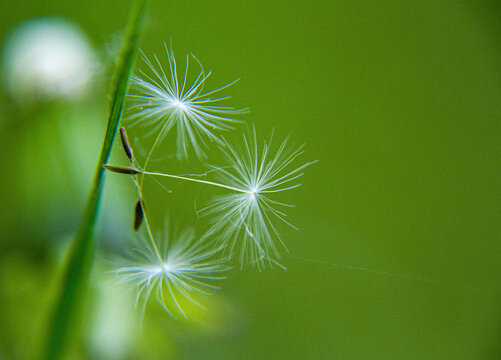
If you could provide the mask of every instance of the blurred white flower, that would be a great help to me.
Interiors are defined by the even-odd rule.
[[[153,63],[142,52],[142,58],[153,75],[149,76],[146,72],[139,70],[141,76],[132,75],[131,87],[139,93],[128,95],[133,105],[129,108],[133,112],[128,118],[131,125],[139,124],[152,127],[149,135],[153,134],[157,135],[156,140],[150,153],[154,150],[155,146],[162,141],[168,132],[173,128],[177,128],[177,154],[179,158],[187,157],[190,144],[199,158],[205,157],[206,138],[213,142],[222,143],[215,130],[228,130],[233,129],[232,123],[240,122],[231,116],[246,113],[248,109],[239,109],[229,106],[217,105],[220,102],[228,99],[232,96],[211,97],[234,84],[238,79],[216,89],[204,93],[204,87],[212,71],[205,72],[199,60],[192,54],[191,55],[200,68],[197,76],[190,80],[189,71],[189,63],[190,55],[186,55],[186,64],[183,77],[178,79],[177,66],[173,51],[165,47],[168,64],[168,71],[164,70],[155,54]]]
[[[280,209],[294,206],[272,199],[278,193],[294,189],[302,185],[294,182],[303,175],[303,170],[315,162],[309,162],[297,167],[293,167],[293,163],[303,152],[303,146],[295,149],[288,148],[288,139],[284,140],[275,154],[270,153],[271,141],[264,143],[262,152],[259,151],[255,128],[250,136],[244,136],[244,149],[237,150],[226,142],[226,147],[222,148],[229,161],[229,166],[222,168],[215,168],[220,183],[233,188],[238,189],[237,193],[222,195],[215,198],[210,205],[200,211],[203,215],[213,215],[212,226],[206,236],[218,235],[219,242],[231,253],[235,253],[235,248],[240,244],[240,260],[241,264],[248,262],[256,264],[260,267],[266,263],[270,265],[277,264],[276,259],[280,259],[280,253],[275,239],[279,240],[283,247],[286,248],[274,223],[277,219],[295,228],[285,219],[287,215]]]
[[[48,17],[29,20],[15,27],[8,36],[3,51],[3,71],[7,89],[18,102],[29,102],[35,100],[47,100],[61,97],[68,98],[73,98],[81,94],[86,90],[96,62],[93,51],[83,32],[72,22],[65,19]]]
[[[136,306],[140,305],[143,314],[147,301],[153,293],[159,303],[172,317],[176,318],[180,315],[186,318],[188,317],[182,307],[187,304],[186,300],[204,309],[197,299],[197,295],[210,295],[209,290],[218,288],[212,282],[226,278],[222,273],[230,269],[225,264],[226,260],[219,255],[221,249],[207,242],[196,241],[193,232],[185,231],[178,235],[174,243],[170,243],[168,231],[166,231],[159,248],[153,238],[153,245],[142,238],[140,247],[136,248],[129,258],[123,260],[124,266],[116,271],[117,276],[123,281],[135,283],[137,289]]]

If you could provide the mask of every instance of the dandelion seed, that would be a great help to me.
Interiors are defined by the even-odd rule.
[[[189,147],[192,147],[199,158],[203,158],[205,154],[203,149],[207,146],[206,139],[218,143],[222,143],[215,131],[233,130],[233,124],[240,121],[233,118],[233,116],[247,112],[247,109],[237,109],[233,107],[219,105],[220,102],[231,98],[231,96],[216,96],[219,92],[233,85],[238,79],[214,90],[204,92],[204,87],[212,71],[205,72],[199,60],[191,53],[191,58],[195,60],[200,68],[198,75],[191,82],[189,76],[189,64],[190,56],[186,55],[186,65],[183,78],[178,78],[178,71],[174,53],[165,46],[168,67],[168,71],[164,70],[157,56],[151,62],[143,52],[141,57],[153,75],[149,76],[143,71],[139,69],[139,75],[133,75],[131,79],[131,85],[138,93],[128,95],[133,104],[130,108],[133,114],[127,118],[131,125],[151,126],[151,134],[158,134],[146,162],[147,163],[154,149],[165,137],[168,132],[176,127],[177,132],[177,154],[179,158],[187,157]]]
[[[128,139],[127,133],[124,127],[120,127],[119,131],[123,149],[130,162],[133,163],[134,159],[133,151]]]
[[[143,221],[144,217],[144,203],[142,199],[138,200],[135,206],[134,219],[134,226],[133,226],[135,231],[138,231]]]
[[[261,154],[258,147],[255,128],[250,136],[244,136],[244,147],[241,152],[226,143],[226,147],[222,148],[231,166],[223,168],[216,168],[220,183],[239,190],[235,193],[218,196],[210,205],[200,211],[202,214],[215,216],[207,236],[211,236],[219,232],[219,240],[232,254],[240,243],[240,253],[239,257],[242,264],[247,262],[256,264],[260,267],[267,263],[271,266],[278,263],[273,259],[280,259],[279,246],[275,243],[277,239],[286,250],[275,223],[277,219],[294,228],[296,228],[285,219],[287,215],[281,209],[294,206],[272,199],[277,193],[295,189],[301,185],[295,181],[303,175],[303,170],[315,162],[308,162],[298,167],[293,167],[293,163],[303,152],[303,146],[296,149],[290,149],[288,145],[288,139],[284,140],[275,154],[271,154],[271,141],[265,142]]]
[[[175,243],[170,244],[167,230],[159,248],[152,238],[154,246],[149,245],[143,238],[140,245],[128,259],[123,260],[124,266],[116,271],[117,277],[123,281],[134,283],[137,289],[136,300],[136,306],[140,306],[143,314],[149,298],[154,295],[159,303],[168,314],[175,318],[181,316],[187,318],[187,314],[184,308],[189,302],[204,309],[198,300],[199,295],[210,295],[210,290],[218,289],[212,282],[226,278],[222,273],[230,269],[225,264],[225,259],[218,256],[220,249],[207,243],[196,242],[192,231],[184,231],[178,236]]]
[[[142,173],[141,172],[141,171],[135,168],[130,167],[116,166],[106,164],[102,166],[104,167],[104,168],[110,171],[122,174],[130,175],[134,175]]]

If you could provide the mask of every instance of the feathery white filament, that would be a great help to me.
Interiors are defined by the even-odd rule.
[[[275,243],[277,239],[286,250],[275,224],[276,219],[296,228],[285,219],[286,215],[281,208],[293,206],[271,199],[275,193],[291,190],[300,186],[295,181],[303,175],[303,170],[314,162],[309,162],[297,167],[292,167],[292,163],[303,153],[302,146],[295,150],[289,150],[288,145],[288,139],[284,140],[275,154],[270,154],[271,140],[265,143],[261,153],[259,149],[255,129],[250,136],[244,136],[244,147],[242,151],[238,151],[227,143],[222,148],[231,166],[217,169],[218,182],[232,188],[236,188],[239,192],[219,196],[208,206],[201,210],[202,214],[213,215],[212,227],[206,235],[219,234],[219,242],[232,253],[240,245],[240,261],[254,263],[261,267],[266,261],[271,265],[276,262],[272,258],[280,258],[280,251]]]
[[[199,241],[195,242],[193,233],[185,231],[178,236],[174,244],[170,244],[168,234],[166,234],[162,243],[154,245],[161,251],[154,250],[143,238],[141,244],[129,258],[123,260],[123,266],[116,271],[117,276],[123,281],[134,283],[137,289],[136,305],[140,305],[143,312],[150,297],[153,293],[164,310],[175,318],[180,315],[186,318],[187,315],[183,308],[186,299],[199,307],[204,308],[196,299],[198,293],[208,295],[208,290],[219,288],[210,283],[216,280],[221,280],[225,278],[221,273],[229,269],[225,265],[225,259],[217,255],[221,249]]]
[[[165,137],[170,130],[177,128],[177,153],[179,158],[187,157],[189,146],[193,147],[197,156],[201,158],[205,156],[206,139],[221,144],[220,136],[215,132],[233,129],[233,124],[240,121],[233,118],[233,116],[247,112],[247,109],[237,109],[233,107],[219,105],[220,102],[231,98],[231,96],[211,97],[234,84],[238,79],[211,91],[204,92],[204,87],[212,72],[205,72],[199,60],[192,53],[191,56],[200,67],[199,73],[191,83],[189,75],[190,56],[186,55],[186,63],[183,78],[178,78],[177,65],[173,51],[165,46],[168,67],[168,71],[164,70],[157,56],[154,54],[154,62],[149,60],[142,51],[142,58],[153,75],[148,75],[144,70],[139,70],[139,75],[133,75],[131,79],[131,85],[138,93],[128,95],[132,103],[131,108],[132,112],[128,119],[131,125],[138,124],[151,127],[150,135],[156,133],[156,139],[150,154],[154,149]]]

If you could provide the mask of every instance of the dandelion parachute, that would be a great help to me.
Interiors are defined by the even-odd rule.
[[[142,59],[152,75],[140,69],[138,74],[131,76],[131,87],[137,92],[128,95],[132,104],[128,109],[132,111],[128,118],[129,124],[146,126],[151,128],[149,134],[156,134],[157,136],[151,152],[165,137],[175,127],[177,131],[177,154],[179,158],[187,157],[190,145],[200,159],[206,155],[204,149],[207,145],[206,139],[221,144],[221,140],[217,132],[233,129],[235,123],[241,122],[233,117],[246,112],[249,109],[239,109],[229,106],[219,105],[232,96],[219,96],[220,92],[232,86],[238,79],[213,90],[206,91],[205,86],[212,72],[206,72],[198,59],[192,54],[186,56],[186,61],[183,77],[178,77],[178,66],[173,51],[165,46],[168,68],[162,66],[158,57],[154,53],[152,62],[142,51]],[[190,76],[190,58],[195,61],[200,70],[193,80]]]
[[[295,181],[304,175],[303,170],[314,162],[308,162],[296,167],[292,166],[294,162],[303,152],[303,145],[295,149],[289,146],[289,138],[285,139],[274,153],[272,153],[272,138],[263,145],[262,150],[259,149],[255,128],[250,135],[244,135],[243,140],[244,145],[242,149],[238,149],[225,142],[225,146],[221,148],[226,156],[229,166],[223,167],[215,167],[219,182],[233,188],[240,189],[236,192],[218,196],[205,208],[199,211],[203,214],[212,216],[212,226],[206,236],[218,234],[218,241],[233,254],[239,246],[239,253],[240,263],[254,263],[260,266],[267,262],[271,265],[277,264],[276,260],[280,258],[280,251],[276,241],[280,243],[283,248],[287,249],[275,224],[277,220],[285,223],[294,228],[292,224],[286,220],[284,209],[294,206],[274,199],[277,193],[292,190],[302,185]]]
[[[188,302],[205,309],[198,299],[199,295],[209,295],[210,291],[220,288],[213,283],[225,278],[224,272],[230,269],[225,265],[226,259],[220,255],[220,249],[209,244],[196,241],[193,231],[185,230],[175,237],[174,242],[170,239],[172,235],[166,230],[162,241],[158,245],[153,238],[148,240],[140,238],[137,245],[127,258],[120,260],[121,266],[116,272],[119,279],[125,282],[133,283],[137,289],[136,300],[136,306],[140,307],[143,313],[150,297],[154,295],[159,303],[168,314],[175,318],[181,316],[187,318],[187,314],[184,308]]]

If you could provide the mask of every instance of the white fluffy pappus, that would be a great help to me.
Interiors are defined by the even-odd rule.
[[[222,143],[217,131],[233,130],[235,123],[242,122],[233,117],[248,112],[248,108],[240,109],[230,106],[218,105],[223,101],[230,99],[231,95],[221,96],[217,94],[234,84],[238,79],[211,91],[204,91],[206,83],[212,72],[206,72],[198,59],[192,54],[186,56],[186,63],[183,78],[179,77],[177,65],[173,51],[165,45],[165,53],[167,60],[168,68],[164,69],[155,53],[152,61],[142,52],[142,59],[151,73],[151,76],[142,70],[131,78],[131,87],[136,93],[128,94],[131,104],[129,108],[131,112],[127,119],[130,126],[139,125],[152,127],[148,135],[156,134],[156,140],[148,156],[174,127],[177,133],[177,158],[184,158],[188,156],[188,151],[191,146],[199,158],[205,157],[206,140]],[[197,76],[191,77],[189,72],[190,56],[200,69]]]
[[[128,257],[120,260],[121,267],[115,271],[119,281],[133,283],[136,288],[136,306],[141,308],[143,315],[149,299],[153,294],[164,310],[174,318],[182,317],[187,318],[187,313],[183,308],[189,302],[201,308],[206,309],[199,301],[199,296],[210,295],[211,290],[220,288],[213,283],[225,279],[224,273],[230,269],[226,264],[226,259],[221,256],[221,249],[207,242],[203,242],[197,239],[191,230],[185,230],[177,235],[171,234],[166,229],[162,241],[158,245],[153,238],[149,241],[143,238],[138,239],[138,244],[130,253]],[[173,236],[176,240],[170,240]]]
[[[271,150],[273,134],[269,141],[265,141],[261,151],[259,148],[255,128],[248,135],[244,135],[243,140],[244,146],[240,150],[227,143],[222,148],[230,166],[222,167],[215,167],[215,173],[219,182],[237,191],[233,193],[217,196],[209,205],[199,212],[203,215],[212,216],[212,226],[205,236],[215,236],[223,247],[231,254],[237,252],[236,248],[240,246],[239,255],[240,263],[254,263],[261,269],[267,262],[270,266],[279,265],[280,253],[276,240],[286,249],[275,223],[278,220],[296,229],[287,219],[283,209],[294,206],[274,199],[277,193],[292,190],[300,186],[296,181],[304,175],[303,170],[316,161],[305,163],[297,167],[293,166],[294,161],[303,153],[303,146],[296,148],[290,148],[288,137],[283,141],[274,154]]]

